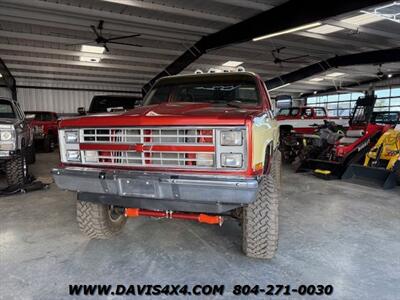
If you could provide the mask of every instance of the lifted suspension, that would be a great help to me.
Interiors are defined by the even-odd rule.
[[[134,217],[143,216],[160,218],[175,219],[179,219],[196,221],[202,223],[213,224],[217,224],[220,226],[222,226],[224,220],[222,216],[211,215],[194,213],[187,213],[170,211],[170,210],[165,211],[161,211],[147,210],[136,208],[125,208],[125,213],[124,213],[126,217]]]

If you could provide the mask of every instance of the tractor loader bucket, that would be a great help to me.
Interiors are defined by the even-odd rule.
[[[343,175],[342,180],[363,185],[371,186],[373,184],[380,186],[384,189],[390,189],[396,187],[397,183],[397,179],[396,172],[388,170],[384,168],[371,167],[367,167],[362,165],[351,164],[347,169]]]

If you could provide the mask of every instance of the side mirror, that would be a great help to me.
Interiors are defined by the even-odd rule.
[[[86,114],[85,107],[78,107],[77,111],[79,115],[85,115]]]

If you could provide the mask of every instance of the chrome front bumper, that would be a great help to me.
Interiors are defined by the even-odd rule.
[[[176,206],[180,206],[181,211],[206,211],[200,205],[204,203],[205,207],[211,206],[216,208],[217,212],[245,205],[255,201],[258,185],[257,178],[241,178],[224,176],[168,174],[148,172],[104,170],[92,168],[66,167],[51,170],[57,186],[63,189],[79,192],[81,200],[119,205],[127,207],[152,208],[158,208],[155,202],[162,201],[161,209],[177,210]],[[181,201],[187,205],[180,205]],[[200,207],[194,209],[192,203],[196,207]]]

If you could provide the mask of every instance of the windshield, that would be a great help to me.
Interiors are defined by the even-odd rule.
[[[298,114],[299,110],[298,108],[285,108],[283,109],[282,109],[278,112],[278,116],[296,116]]]
[[[121,111],[126,110],[133,109],[135,105],[136,99],[132,98],[123,97],[117,98],[119,97],[114,97],[110,98],[106,97],[94,97],[91,103],[89,110],[90,113],[99,113],[104,112]]]
[[[144,101],[144,105],[158,104],[168,102],[183,102],[206,103],[210,103],[218,105],[242,104],[255,106],[259,105],[259,99],[256,84],[254,81],[241,81],[223,82],[218,81],[212,82],[202,82],[179,84],[175,84],[156,86],[146,97]]]
[[[5,100],[0,100],[0,118],[16,118],[16,116],[12,106],[10,102]]]
[[[52,121],[53,119],[53,117],[51,113],[45,112],[32,112],[28,111],[24,113],[27,115],[35,115],[34,120],[39,121]]]

